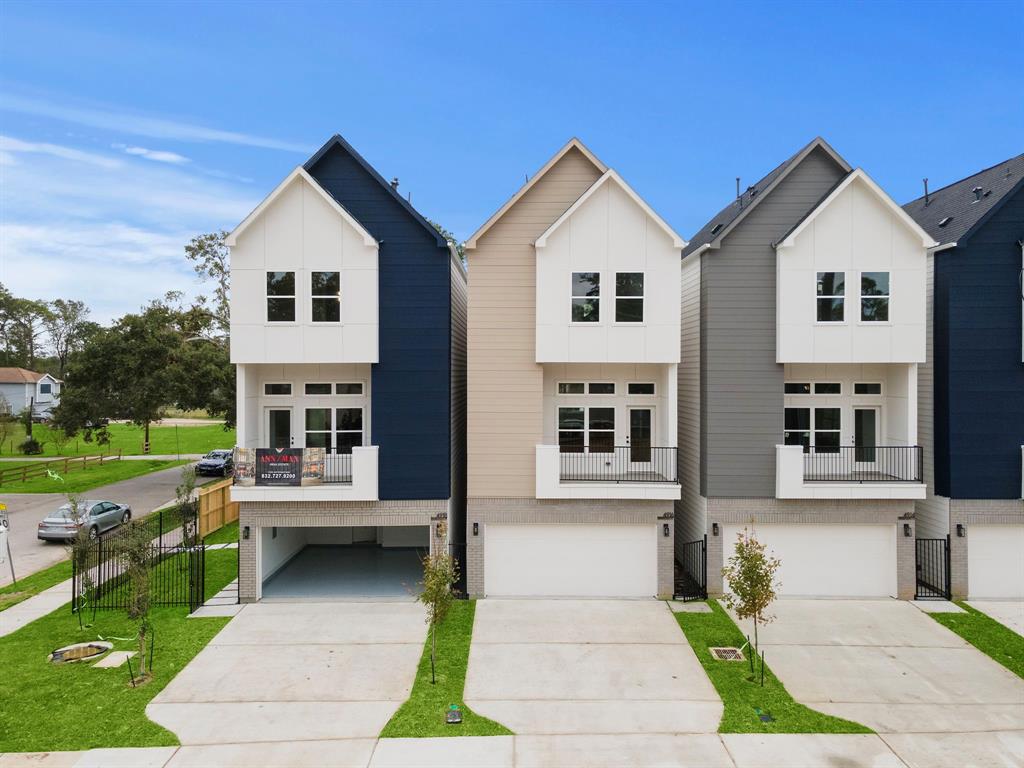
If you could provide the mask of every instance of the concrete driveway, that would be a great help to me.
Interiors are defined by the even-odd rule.
[[[465,692],[466,703],[478,713],[495,719],[521,735],[584,734],[684,734],[715,733],[724,707],[666,604],[658,601],[556,600],[488,600],[478,601]]]
[[[776,622],[760,629],[761,645],[769,664],[796,700],[820,711],[858,721],[882,734],[956,734],[1024,730],[1024,681],[939,624],[909,602],[893,600],[787,600],[780,600],[771,608]],[[744,630],[753,633],[749,622],[739,622]]]
[[[325,603],[260,603],[247,605],[147,707],[147,717],[174,732],[183,745],[223,745],[262,742],[333,742],[343,739],[347,762],[366,764],[378,733],[410,693],[426,634],[423,607],[413,603]]]
[[[970,600],[968,605],[989,616],[1020,635],[1024,637],[1024,601],[1020,600]]]

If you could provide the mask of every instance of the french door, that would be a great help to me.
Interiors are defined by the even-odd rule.
[[[292,410],[288,408],[266,408],[266,433],[268,437],[268,447],[276,449],[281,448],[289,448],[293,446],[292,420]]]
[[[653,429],[653,408],[647,407],[629,407],[629,434],[627,438],[629,449],[630,471],[650,471],[652,459]]]
[[[878,458],[877,453],[878,437],[880,430],[880,409],[876,407],[854,407],[854,454],[855,470],[860,471],[870,471],[876,468]]]

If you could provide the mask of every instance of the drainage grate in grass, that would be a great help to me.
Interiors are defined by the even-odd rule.
[[[728,661],[744,661],[744,655],[740,649],[733,647],[710,647],[709,651],[714,659]]]

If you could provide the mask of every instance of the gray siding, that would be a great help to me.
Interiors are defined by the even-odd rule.
[[[675,503],[676,519],[676,556],[681,557],[680,547],[683,543],[700,539],[706,531],[706,512],[700,484],[701,453],[700,428],[701,410],[700,343],[701,265],[700,256],[683,260],[681,276],[681,354],[677,380],[678,405],[677,409],[678,461],[682,498]]]
[[[27,388],[25,384],[17,383],[0,384],[0,395],[9,407],[12,414],[18,414],[29,406],[29,395],[27,395]]]
[[[775,446],[781,441],[783,429],[783,366],[776,362],[776,255],[772,244],[796,224],[846,174],[841,167],[820,148],[811,153],[722,240],[721,247],[702,254],[701,382],[702,424],[702,486],[705,496],[773,497],[775,493]]]
[[[927,489],[927,498],[915,502],[916,534],[922,538],[940,538],[949,533],[949,498],[935,495],[934,367],[934,279],[935,257],[930,253],[927,260],[927,280],[926,299],[927,303],[926,326],[926,361],[918,366],[918,439],[923,451],[923,474]]]
[[[466,448],[467,317],[467,282],[465,270],[453,257],[450,267],[450,322],[451,326],[450,357],[450,402],[451,425],[450,435],[451,475],[451,501],[449,527],[452,543],[459,544],[465,543],[466,473],[467,469]]]

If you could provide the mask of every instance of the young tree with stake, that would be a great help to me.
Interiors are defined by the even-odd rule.
[[[426,620],[430,628],[431,642],[431,662],[432,684],[436,683],[435,661],[436,657],[436,626],[443,621],[455,599],[453,584],[458,580],[458,571],[453,559],[449,554],[441,552],[426,556],[424,562],[423,590],[417,599],[427,607],[427,615]]]
[[[758,626],[769,623],[775,618],[766,612],[776,597],[777,583],[774,578],[781,561],[766,553],[766,546],[757,540],[755,533],[744,528],[737,536],[735,551],[722,572],[730,590],[724,597],[724,602],[741,620],[751,618],[754,623],[754,647],[756,652],[758,648]]]

